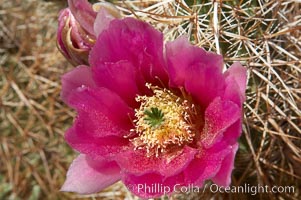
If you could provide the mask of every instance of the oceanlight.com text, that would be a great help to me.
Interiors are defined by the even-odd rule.
[[[253,195],[255,195],[259,193],[293,193],[296,191],[295,190],[294,186],[274,186],[270,187],[266,185],[265,186],[259,185],[252,185],[246,184],[239,186],[235,186],[221,187],[215,184],[213,184],[209,186],[205,185],[204,187],[209,187],[210,192],[215,193],[219,192],[220,193],[247,193]]]

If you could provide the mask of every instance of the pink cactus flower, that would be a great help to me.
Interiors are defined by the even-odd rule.
[[[206,180],[210,180],[221,186],[228,186],[231,182],[231,174],[234,167],[234,160],[238,147],[238,140],[242,130],[242,105],[245,99],[246,79],[246,69],[236,62],[223,74],[223,60],[222,56],[206,51],[201,48],[191,45],[184,36],[166,44],[164,49],[163,35],[147,23],[131,18],[112,20],[108,28],[101,33],[90,53],[89,60],[90,67],[82,65],[77,67],[62,77],[62,100],[77,111],[77,116],[73,125],[66,133],[65,138],[69,145],[80,153],[69,168],[66,180],[61,190],[86,194],[95,193],[120,180],[125,184],[132,193],[142,198],[158,197],[173,192],[175,188],[192,184],[201,188]],[[155,184],[162,187],[169,187],[171,191],[145,189]]]
[[[111,20],[117,18],[121,18],[119,11],[113,5],[109,3],[96,3],[92,5],[86,0],[68,0],[69,7],[64,9],[60,12],[58,22],[57,41],[57,45],[62,54],[66,57],[71,64],[76,65],[84,64],[88,64],[88,56],[90,51],[94,45],[97,37],[102,31],[102,30],[106,29]]]

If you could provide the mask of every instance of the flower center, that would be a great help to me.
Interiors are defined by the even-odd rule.
[[[154,95],[152,96],[137,96],[136,101],[141,103],[140,108],[135,110],[136,121],[134,119],[135,128],[130,131],[138,133],[138,137],[130,140],[135,145],[135,149],[147,149],[147,157],[154,154],[158,157],[159,153],[163,153],[169,146],[180,146],[192,142],[195,135],[193,130],[192,119],[196,112],[193,104],[186,100],[177,96],[167,89],[163,89],[146,84],[147,87],[153,91]]]

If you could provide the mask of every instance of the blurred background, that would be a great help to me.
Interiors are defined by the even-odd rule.
[[[232,186],[242,185],[293,186],[295,192],[262,193],[254,195],[250,193],[213,193],[207,190],[201,193],[175,194],[169,199],[300,199],[301,179],[301,110],[301,62],[301,3],[297,0],[274,0],[268,1],[258,0],[214,1],[204,0],[128,0],[124,1],[113,1],[125,16],[133,16],[149,22],[165,34],[165,41],[172,40],[181,35],[187,35],[193,44],[224,55],[225,68],[235,61],[239,61],[248,68],[249,76],[245,108],[243,131],[232,177]],[[76,113],[61,101],[60,96],[61,85],[60,76],[73,68],[59,52],[56,46],[57,19],[59,11],[67,6],[67,0],[0,0],[0,173],[0,199],[31,199],[138,199],[129,193],[122,183],[117,183],[97,194],[83,196],[58,191],[65,180],[66,171],[77,154],[64,142],[64,132],[72,123]]]

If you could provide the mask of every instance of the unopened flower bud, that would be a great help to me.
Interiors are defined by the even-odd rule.
[[[92,6],[87,0],[68,0],[69,7],[62,10],[59,15],[59,20],[57,36],[57,45],[62,54],[67,58],[69,62],[75,66],[84,64],[88,64],[88,58],[90,51],[94,45],[96,39],[101,32],[109,26],[110,21],[116,18],[122,18],[117,8],[113,4],[107,3],[97,3]]]
[[[67,9],[62,10],[59,17],[59,26],[57,34],[57,41],[58,47],[62,54],[67,58],[69,62],[73,64],[73,65],[88,64],[88,55],[95,42],[95,36],[87,33],[80,25],[75,19],[70,10],[71,9],[65,8]]]

